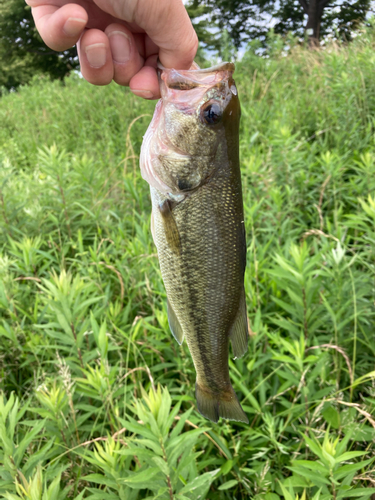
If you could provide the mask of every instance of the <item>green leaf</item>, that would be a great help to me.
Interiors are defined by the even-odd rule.
[[[81,478],[85,480],[85,481],[92,482],[103,485],[109,486],[115,488],[116,488],[117,484],[114,480],[108,478],[100,474],[90,474]]]
[[[351,452],[346,452],[341,455],[342,456],[336,457],[335,456],[335,460],[338,464],[339,463],[346,461],[351,460],[354,458],[362,456],[366,454],[366,452],[358,452],[355,451]]]
[[[182,453],[184,450],[184,446],[186,446],[189,441],[195,441],[201,434],[210,429],[206,428],[202,428],[198,429],[195,429],[184,433],[167,442],[166,451],[171,450],[174,448],[178,448],[179,453]]]
[[[293,467],[286,467],[290,470],[301,476],[310,480],[313,484],[314,485],[331,485],[330,481],[320,474],[312,472],[313,471],[308,470],[303,467],[295,467],[291,466]],[[329,472],[327,469],[327,476]]]
[[[352,387],[356,387],[357,385],[361,384],[369,379],[374,379],[375,377],[375,371],[372,371],[360,377],[353,382]]]
[[[296,460],[292,462],[293,466],[297,466],[296,467],[300,466],[308,468],[308,469],[317,471],[323,474],[323,475],[327,475],[330,473],[329,472],[325,466],[316,461],[300,460]]]
[[[119,496],[117,494],[113,493],[106,493],[102,490],[95,490],[91,488],[86,488],[92,493],[93,491],[93,494],[88,497],[85,497],[89,500],[119,500]]]
[[[284,482],[284,486],[290,488],[301,488],[299,487],[305,488],[309,487],[310,484],[308,480],[300,475],[296,474],[296,475],[289,476]]]
[[[131,447],[120,450],[116,450],[116,453],[120,455],[128,456],[147,457],[151,457],[149,458],[155,457],[155,452],[144,448],[136,447],[133,446]],[[163,452],[160,449],[161,453]]]
[[[285,500],[295,500],[282,483],[279,483]]]
[[[340,426],[340,415],[338,411],[334,408],[332,406],[328,406],[322,413],[323,416],[326,421],[329,425],[335,429],[338,429]]]
[[[371,495],[375,494],[375,488],[355,488],[357,489],[348,490],[350,491],[339,492],[337,497],[338,499],[343,498],[348,498],[359,497],[363,500],[365,500],[369,499]]]
[[[246,396],[246,398],[249,402],[254,408],[258,413],[261,413],[261,409],[259,404],[255,397],[249,392],[248,393]]]
[[[170,473],[169,467],[168,465],[163,458],[159,457],[154,457],[152,460],[159,468],[161,472],[168,476]]]
[[[122,480],[130,486],[137,484],[148,482],[157,474],[161,472],[160,471],[159,467],[152,467],[145,470],[134,473],[131,477]]]
[[[42,500],[58,500],[58,498],[60,491],[60,486],[61,474],[58,474],[52,482],[49,487],[47,491],[43,495]]]
[[[312,500],[320,500],[320,497],[322,489],[320,488],[316,493],[313,498]]]
[[[24,453],[26,449],[33,440],[39,433],[43,428],[45,425],[45,420],[41,420],[41,421],[37,423],[33,429],[29,432],[26,435],[19,444],[15,453],[14,457],[17,465],[21,462]]]
[[[75,500],[82,500],[84,496],[86,489],[84,489],[79,495],[75,497]]]
[[[238,485],[238,481],[236,480],[230,480],[226,482],[217,488],[220,490],[226,490]]]
[[[126,421],[122,419],[121,419],[124,423],[124,425],[129,431],[140,435],[153,441],[155,441],[159,444],[158,438],[146,427],[134,421]]]
[[[172,431],[170,435],[170,439],[173,439],[178,436],[181,432],[184,426],[186,421],[190,416],[192,412],[194,409],[192,406],[191,408],[181,415],[177,423]]]
[[[187,493],[197,489],[197,488],[201,488],[207,483],[211,484],[211,483],[216,475],[220,472],[220,469],[216,469],[216,470],[204,473],[203,475],[197,477],[190,482],[181,489],[179,493]]]
[[[218,436],[214,431],[210,430],[208,432],[209,436],[213,439],[223,453],[227,459],[232,459],[232,455],[229,449],[223,441],[223,438]]]
[[[200,455],[204,453],[204,451],[203,451],[192,453],[190,449],[186,450],[182,456],[179,460],[178,466],[175,473],[179,474],[187,467],[188,467],[191,462],[195,462]],[[186,481],[183,483],[186,484]]]
[[[352,464],[344,465],[340,467],[334,472],[333,476],[335,480],[338,480],[343,478],[347,476],[348,473],[354,472],[369,465],[373,460],[374,459],[368,459],[368,460]]]
[[[224,475],[225,475],[232,469],[233,465],[233,460],[228,460],[228,461],[224,463],[221,467],[221,474]]]
[[[322,450],[319,444],[309,437],[305,435],[303,435],[303,437],[311,450],[311,451],[321,459],[323,460],[323,455]]]

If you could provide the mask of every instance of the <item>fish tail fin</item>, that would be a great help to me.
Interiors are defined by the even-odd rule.
[[[236,394],[232,386],[228,389],[219,393],[212,392],[209,388],[196,383],[196,391],[195,389],[198,411],[205,417],[214,422],[218,422],[220,416],[221,417],[229,420],[240,421],[245,423],[249,423],[248,419],[239,402]]]

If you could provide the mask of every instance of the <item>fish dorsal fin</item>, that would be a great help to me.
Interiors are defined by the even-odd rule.
[[[246,305],[245,290],[243,289],[241,293],[239,307],[234,321],[230,331],[230,338],[232,346],[233,353],[235,358],[239,358],[243,356],[247,351],[248,347],[248,342],[249,332]]]
[[[177,342],[181,345],[183,341],[184,334],[182,328],[172,307],[168,299],[167,300],[167,306],[168,320],[171,331],[173,335]]]
[[[177,225],[174,217],[172,211],[170,200],[166,200],[159,205],[160,214],[161,214],[167,242],[172,252],[178,255],[182,254],[181,253],[181,244],[180,237]]]

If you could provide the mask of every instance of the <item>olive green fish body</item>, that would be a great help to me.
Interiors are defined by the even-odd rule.
[[[247,418],[238,401],[230,382],[228,365],[229,343],[231,339],[234,354],[238,357],[246,353],[248,332],[244,288],[244,276],[246,257],[246,248],[238,148],[238,128],[240,109],[237,95],[233,93],[233,81],[231,92],[229,87],[220,90],[219,95],[223,109],[222,124],[212,126],[217,139],[213,147],[201,150],[187,158],[175,157],[173,174],[169,165],[173,162],[173,155],[159,155],[158,159],[163,167],[168,166],[168,184],[174,183],[178,188],[175,193],[165,192],[151,185],[153,235],[157,248],[162,275],[168,298],[168,314],[171,330],[180,344],[185,336],[197,372],[196,393],[198,408],[203,415],[214,421],[221,417],[247,422]],[[175,130],[180,132],[180,144],[188,143],[191,128],[184,123]],[[202,106],[208,106],[204,100]]]

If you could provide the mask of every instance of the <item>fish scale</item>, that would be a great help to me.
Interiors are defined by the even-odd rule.
[[[183,90],[168,89],[168,76],[176,83],[176,70],[162,70],[160,77],[163,107],[159,106],[144,140],[141,164],[142,174],[151,185],[153,235],[158,253],[161,271],[168,299],[168,313],[171,330],[178,341],[186,340],[197,372],[196,393],[198,408],[203,415],[215,422],[220,417],[248,422],[230,382],[228,362],[230,339],[237,358],[247,351],[248,332],[244,286],[246,252],[238,141],[240,109],[237,92],[233,92],[232,71],[227,71],[227,62],[216,69],[212,68],[212,79],[208,70],[178,71]],[[214,109],[223,110],[218,124],[205,123],[202,114],[206,108],[216,102],[221,103]],[[198,138],[207,144],[207,150],[193,142]],[[194,188],[180,190],[182,174],[185,184]],[[184,149],[176,151],[176,136]],[[187,105],[187,92],[191,93],[191,102]],[[147,172],[154,172],[152,180]]]

